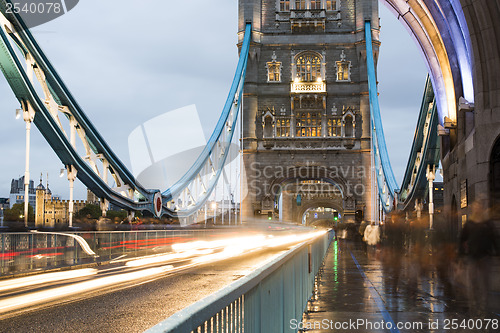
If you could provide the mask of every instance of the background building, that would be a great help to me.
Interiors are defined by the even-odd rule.
[[[36,188],[36,197],[35,220],[36,227],[54,227],[59,224],[65,224],[69,223],[69,201],[60,199],[59,197],[53,197],[47,183],[47,188],[44,187],[42,183],[42,179],[40,179],[40,183]],[[84,207],[85,207],[86,203],[85,201],[74,201],[74,214]]]
[[[11,188],[9,198],[9,203],[11,209],[14,204],[24,204],[24,197],[25,193],[24,184],[24,176],[20,177],[22,178],[16,179],[12,179],[11,184]],[[34,181],[30,179],[29,186],[29,203],[32,207],[36,207],[36,197],[34,185]]]

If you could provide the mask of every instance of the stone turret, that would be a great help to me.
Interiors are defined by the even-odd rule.
[[[40,177],[40,183],[36,188],[36,202],[35,223],[36,227],[42,227],[44,226],[45,204],[46,190],[42,183],[42,174]]]

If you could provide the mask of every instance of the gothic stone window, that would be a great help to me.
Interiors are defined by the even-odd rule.
[[[321,136],[321,114],[317,112],[302,112],[297,114],[296,123],[296,137],[317,137]]]
[[[280,0],[279,3],[280,6],[279,7],[280,11],[284,12],[288,12],[290,9],[290,0]]]
[[[286,117],[277,117],[276,120],[276,137],[289,137],[290,135],[290,118]]]
[[[321,9],[321,0],[310,0],[310,9],[312,10]]]
[[[263,126],[263,130],[264,138],[272,138],[273,136],[273,120],[272,116],[268,114],[264,117]]]
[[[300,10],[305,10],[306,8],[306,0],[295,0],[295,9]]]
[[[345,137],[354,137],[354,125],[353,116],[349,114],[344,117],[344,129]]]
[[[305,82],[315,82],[319,78],[321,78],[321,56],[314,52],[305,52],[300,54],[296,58],[296,65],[297,77],[300,81]]]
[[[341,55],[341,60],[336,62],[337,77],[336,81],[350,81],[350,71],[351,63],[350,61],[346,61],[346,57],[343,49]]]
[[[330,137],[340,137],[341,135],[341,118],[339,117],[332,117],[327,120],[327,135]]]
[[[326,10],[329,11],[333,11],[337,9],[337,1],[333,0],[327,0],[326,3]]]
[[[267,77],[267,82],[281,82],[281,62],[277,62],[276,59],[276,55],[274,51],[273,50],[272,60],[271,62],[267,62],[266,66],[268,74]]]

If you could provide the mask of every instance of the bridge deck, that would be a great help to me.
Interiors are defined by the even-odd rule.
[[[489,310],[480,314],[476,309],[470,309],[466,296],[450,284],[446,289],[436,270],[416,263],[410,257],[400,253],[391,255],[388,250],[364,250],[361,243],[340,240],[333,242],[325,259],[325,267],[318,281],[317,294],[309,304],[308,311],[304,316],[302,324],[307,328],[312,328],[306,332],[325,332],[334,330],[345,332],[411,332],[444,331],[446,323],[450,330],[453,319],[460,325],[464,319],[466,324],[471,319],[482,318],[483,331],[497,331],[490,325],[489,330],[484,330],[486,323],[485,318],[500,321],[498,292],[490,291]],[[423,328],[389,330],[376,326],[380,321],[415,325],[422,322]],[[439,327],[428,328],[430,321],[434,326],[437,320]],[[359,320],[360,326],[351,326]],[[459,328],[455,331],[472,331]],[[344,329],[339,327],[342,323],[344,323]],[[421,259],[420,264],[426,261]]]

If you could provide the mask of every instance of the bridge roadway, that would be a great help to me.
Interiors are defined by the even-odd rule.
[[[0,332],[68,332],[87,331],[110,332],[142,332],[190,304],[207,296],[250,272],[275,257],[290,249],[295,243],[251,251],[229,258],[205,262],[206,258],[222,252],[206,255],[202,251],[191,256],[153,263],[130,261],[131,265],[125,265],[119,260],[95,269],[87,269],[90,275],[43,283],[40,283],[43,274],[34,276],[38,282],[34,285],[30,285],[30,279],[24,280],[24,286],[19,285],[13,289],[5,287],[6,280],[0,282]],[[36,303],[37,298],[45,298],[43,302]],[[77,270],[64,272],[73,274]]]

